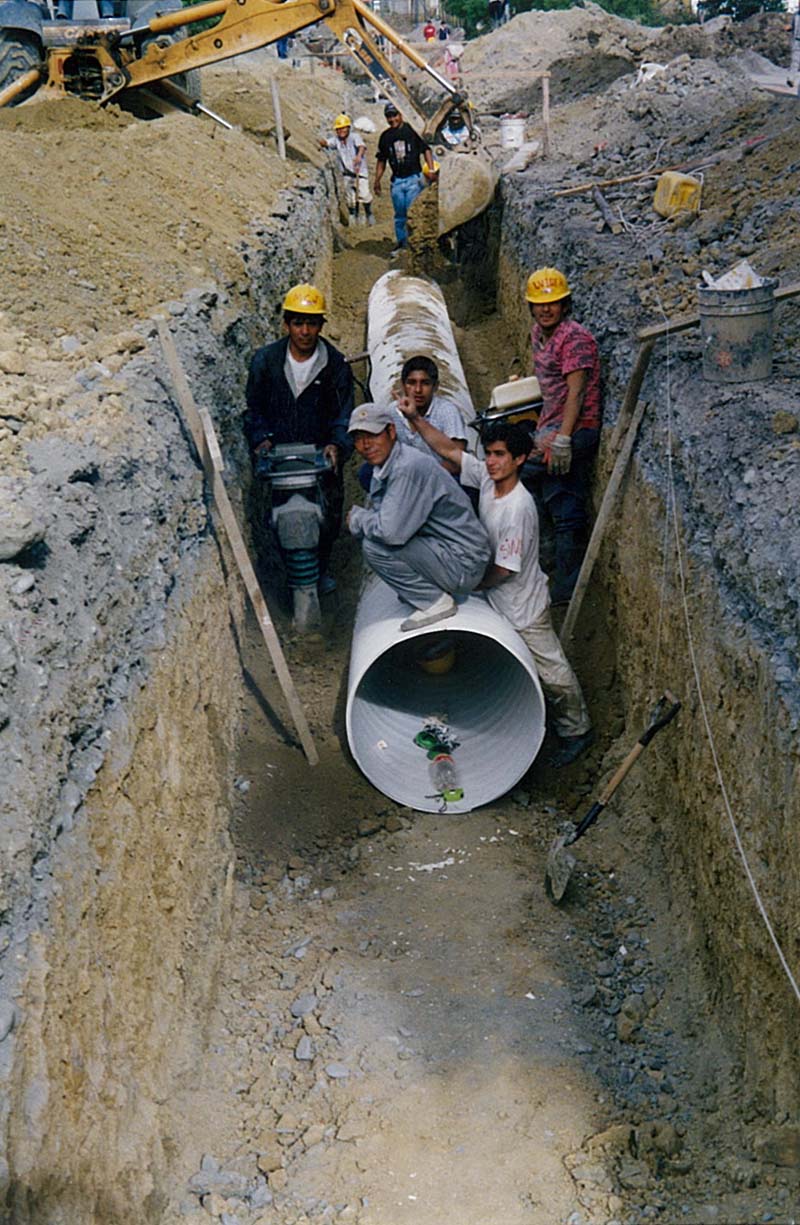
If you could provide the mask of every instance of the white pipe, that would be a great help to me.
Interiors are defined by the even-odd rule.
[[[372,365],[370,388],[373,401],[382,405],[392,405],[394,390],[399,388],[400,373],[404,362],[410,357],[420,355],[431,357],[439,367],[439,392],[457,405],[466,424],[475,418],[475,413],[442,292],[434,282],[393,271],[381,277],[374,285],[369,295],[367,345]],[[469,449],[474,450],[478,434],[470,430]]]
[[[439,812],[441,803],[433,797],[427,755],[413,741],[430,717],[436,717],[448,725],[460,745],[452,754],[464,801],[447,804],[446,812],[467,812],[506,793],[524,776],[538,753],[545,733],[545,706],[538,677],[529,649],[505,619],[495,612],[482,596],[472,595],[460,601],[457,614],[435,627],[404,633],[398,627],[409,611],[390,588],[375,576],[368,576],[354,626],[346,710],[346,728],[350,749],[359,767],[378,790],[399,803],[424,812]],[[455,643],[455,664],[445,675],[429,675],[417,662],[431,643],[446,637]]]

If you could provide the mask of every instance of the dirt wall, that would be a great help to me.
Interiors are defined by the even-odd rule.
[[[726,813],[698,701],[678,581],[674,536],[665,521],[666,508],[675,496],[687,569],[687,608],[719,766],[751,869],[790,966],[798,966],[798,939],[791,917],[797,910],[800,691],[797,684],[797,622],[800,558],[789,515],[800,485],[797,419],[785,410],[792,397],[795,343],[792,307],[776,316],[775,377],[762,383],[719,385],[702,380],[699,334],[690,332],[657,349],[641,394],[649,406],[622,502],[616,510],[593,582],[607,585],[615,611],[607,631],[616,641],[616,670],[627,714],[627,739],[637,738],[652,700],[668,685],[685,703],[678,727],[652,754],[637,789],[635,810],[645,821],[622,820],[627,869],[664,860],[675,904],[662,937],[674,950],[693,993],[698,1041],[711,1044],[718,1025],[733,1059],[738,1097],[747,1118],[794,1119],[800,1076],[796,1001],[752,896]],[[637,327],[659,320],[644,303],[659,299],[647,250],[629,234],[616,239],[598,236],[590,207],[548,200],[547,181],[558,181],[558,169],[539,167],[536,186],[505,182],[503,243],[500,252],[498,303],[508,326],[509,353],[529,361],[528,320],[523,293],[526,274],[539,264],[564,267],[573,286],[576,318],[590,326],[598,340],[603,362],[607,424],[613,425],[631,368]],[[687,303],[692,297],[692,273],[686,264],[687,230],[661,235],[663,268],[682,279]],[[609,470],[607,449],[598,464],[597,499]],[[727,263],[738,254],[734,232]],[[760,261],[782,258],[777,248]]]
[[[41,430],[27,414],[18,424],[14,486],[7,489],[36,515],[25,547],[4,562],[2,569],[2,731],[9,772],[0,799],[4,836],[0,1036],[4,1153],[0,1170],[0,1219],[70,1225],[158,1220],[175,1131],[186,1123],[170,1116],[170,1098],[183,1077],[196,1075],[230,911],[231,849],[227,828],[243,679],[238,649],[244,601],[229,551],[216,534],[151,321],[144,321],[106,379],[116,382],[89,406],[82,386],[59,388],[60,419]],[[285,285],[312,277],[329,280],[330,238],[327,192],[321,178],[277,199],[270,217],[241,233],[242,258],[250,278],[235,284],[207,284],[168,304],[169,321],[196,397],[211,410],[227,453],[226,481],[234,503],[241,505],[249,474],[239,422],[251,349],[275,335]],[[21,332],[13,336],[22,353],[34,347]],[[290,212],[298,230],[288,243],[285,222]]]

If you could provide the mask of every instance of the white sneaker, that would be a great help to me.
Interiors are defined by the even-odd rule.
[[[455,615],[457,611],[457,606],[451,595],[445,592],[426,608],[418,609],[401,623],[400,630],[405,632],[420,628]]]

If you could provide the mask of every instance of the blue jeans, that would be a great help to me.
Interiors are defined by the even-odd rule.
[[[394,212],[394,219],[396,238],[399,246],[405,246],[407,238],[406,220],[409,207],[420,193],[424,185],[422,173],[402,178],[395,178],[391,185],[391,195]]]

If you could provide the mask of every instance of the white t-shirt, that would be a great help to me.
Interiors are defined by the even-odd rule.
[[[434,396],[424,418],[449,438],[460,441],[467,441],[467,431],[461,413],[454,403],[439,396]],[[403,443],[433,457],[438,463],[442,464],[442,459],[409,424],[398,408],[396,411],[398,419],[397,430],[398,436]]]
[[[319,369],[318,363],[314,360],[316,352],[304,361],[298,361],[292,355],[287,348],[287,359],[294,380],[297,399],[314,378]]]
[[[488,534],[493,550],[493,562],[514,573],[502,583],[484,591],[491,605],[517,630],[526,629],[549,607],[548,579],[539,566],[539,528],[536,507],[532,497],[520,481],[505,497],[496,497],[494,483],[487,473],[485,463],[466,451],[461,458],[461,484],[479,489],[479,517]]]
[[[346,140],[342,141],[336,136],[328,138],[326,143],[329,149],[336,150],[342,169],[351,174],[355,173],[354,165],[359,149],[365,149],[365,141],[351,129]],[[359,177],[368,177],[366,153],[362,159],[358,172]]]

